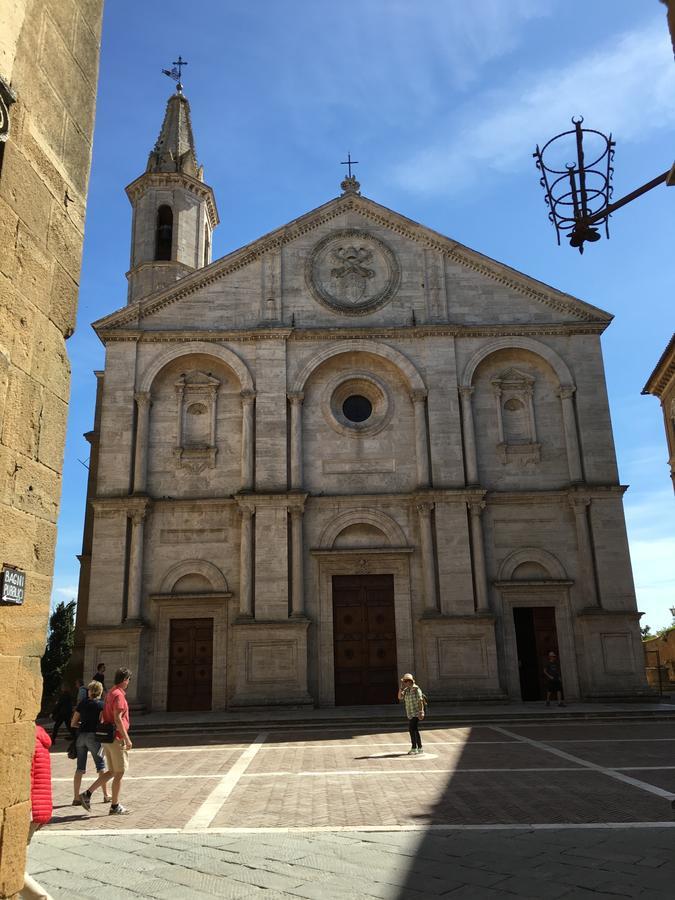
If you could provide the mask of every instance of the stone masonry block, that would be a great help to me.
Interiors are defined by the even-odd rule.
[[[61,156],[63,145],[63,137],[66,118],[66,110],[63,102],[50,83],[45,73],[38,67],[34,67],[24,73],[22,83],[26,91],[25,95],[28,108],[28,126],[35,138],[42,141],[57,157]]]
[[[14,722],[0,725],[0,745],[2,749],[0,756],[0,806],[5,807],[14,805],[28,799],[30,790],[30,763],[34,746],[34,739],[35,729],[34,722],[28,720],[20,722]],[[14,690],[12,690],[10,700],[14,699]]]
[[[19,294],[13,286],[7,285],[3,293],[3,302],[0,308],[0,334],[7,343],[13,365],[17,366],[27,372],[30,368],[30,361],[32,353],[34,322],[36,310],[32,304]]]
[[[10,374],[6,397],[1,440],[2,444],[17,450],[29,457],[35,456],[39,431],[39,423],[42,407],[43,388],[23,372],[13,368]]]
[[[0,661],[0,727],[14,722],[15,699],[17,680],[19,668],[20,658],[15,656],[1,656]]]
[[[51,579],[37,574],[29,569],[26,573],[26,598],[23,606],[4,608],[0,624],[0,655],[8,655],[41,656],[44,652],[46,640],[48,614],[50,605]],[[11,556],[7,556],[8,561],[12,563],[17,561]]]
[[[66,353],[64,339],[59,329],[47,318],[39,315],[36,319],[33,349],[32,370],[35,379],[43,384],[60,399],[67,402],[69,398],[70,376],[70,364]],[[49,402],[45,394],[44,403]]]
[[[0,196],[5,199],[16,214],[33,234],[37,240],[43,243],[46,241],[53,198],[48,188],[41,180],[29,161],[11,140],[6,146],[3,163],[2,181],[0,181]]]
[[[24,875],[28,830],[30,819],[30,802],[26,799],[25,801],[0,811],[0,839],[2,846],[2,853],[0,857],[0,896],[6,896],[10,897],[22,888]],[[23,767],[29,766],[30,760],[22,760]]]
[[[14,706],[14,722],[33,721],[39,712],[42,697],[43,683],[41,668],[41,660],[39,656],[26,656],[21,658],[19,665]]]
[[[90,167],[92,147],[90,138],[83,134],[79,126],[69,118],[66,123],[64,150],[64,158],[68,173],[76,192],[83,198],[86,196]]]
[[[93,23],[89,23],[84,17],[78,16],[76,21],[75,38],[73,46],[74,55],[94,93],[96,89],[100,48],[99,35],[93,29]],[[91,131],[88,136],[91,137]]]
[[[75,330],[78,295],[78,285],[57,261],[54,267],[49,315],[50,319],[66,338],[70,337]]]
[[[24,224],[20,224],[17,237],[16,250],[18,261],[18,267],[14,280],[14,286],[24,297],[44,312],[49,309],[52,265],[52,261],[43,251]]]
[[[0,532],[2,539],[3,561],[26,570],[32,568],[32,549],[35,533],[37,520],[21,511],[14,508],[10,505],[2,505],[0,509]],[[0,620],[0,634],[2,634],[3,623],[9,622],[9,608],[3,610],[3,616]],[[10,457],[9,461],[12,466],[12,480],[10,497],[13,496],[13,463]]]
[[[48,248],[58,259],[74,280],[79,283],[83,235],[83,231],[78,229],[73,223],[72,219],[65,210],[54,205],[49,225],[47,241]]]
[[[92,84],[82,77],[82,71],[60,32],[51,20],[47,19],[45,25],[44,36],[38,62],[45,72],[48,72],[53,86],[62,97],[66,98],[69,112],[85,133],[91,134],[93,130],[93,121],[95,104],[94,97],[95,92]]]
[[[67,417],[67,403],[46,390],[44,396],[43,412],[40,422],[40,426],[38,442],[38,460],[52,470],[61,471],[63,459]]]
[[[18,265],[16,250],[17,233],[19,220],[17,215],[8,204],[5,199],[0,198],[0,275],[4,275],[7,279],[12,279]],[[3,328],[0,333],[6,334]]]
[[[22,466],[16,474],[14,504],[17,509],[22,510],[39,518],[55,523],[57,518],[61,489],[61,474],[40,463],[24,458]]]
[[[53,571],[56,539],[56,524],[42,519],[35,519],[35,531],[33,543],[33,566],[36,572],[43,576],[50,577]]]
[[[76,13],[76,5],[74,0],[59,0],[48,4],[49,9],[47,14],[51,17],[58,27],[66,44],[72,47]]]

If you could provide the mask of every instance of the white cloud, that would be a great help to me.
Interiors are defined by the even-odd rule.
[[[552,136],[571,127],[570,116],[583,113],[587,125],[619,136],[622,142],[641,139],[652,130],[672,126],[675,122],[675,72],[663,22],[660,17],[644,28],[615,37],[602,48],[577,59],[564,68],[557,67],[543,72],[528,72],[499,90],[472,97],[470,109],[457,111],[452,118],[452,128],[436,135],[431,144],[395,168],[394,177],[402,186],[421,191],[455,191],[472,184],[487,171],[509,172],[526,165],[535,145],[544,143]]]
[[[675,605],[675,527],[672,514],[673,498],[670,488],[658,491],[644,492],[635,499],[628,493],[625,508],[632,564],[639,609],[645,613],[641,624],[649,623],[653,631],[660,627],[670,624],[672,618],[669,609]]]
[[[67,585],[62,587],[55,587],[52,593],[65,597],[69,599],[77,599],[78,589],[77,585]]]

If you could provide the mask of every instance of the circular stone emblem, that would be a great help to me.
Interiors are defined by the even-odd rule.
[[[391,299],[398,287],[400,278],[399,266],[391,249],[381,240],[360,230],[350,229],[331,233],[317,244],[307,261],[306,276],[310,291],[317,300],[332,310],[353,315],[363,315],[378,309]]]

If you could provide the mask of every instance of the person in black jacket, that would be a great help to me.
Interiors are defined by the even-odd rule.
[[[55,744],[60,726],[65,723],[70,734],[70,738],[74,740],[76,736],[76,732],[71,726],[71,722],[73,707],[72,698],[67,685],[62,684],[60,693],[53,711],[52,716],[54,723],[52,730],[51,740],[53,745]]]

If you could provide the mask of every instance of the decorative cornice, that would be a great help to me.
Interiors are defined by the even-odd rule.
[[[561,336],[599,334],[604,330],[605,325],[593,324],[562,323],[543,325],[518,325],[497,323],[485,325],[467,325],[444,323],[420,326],[398,325],[349,326],[317,328],[269,327],[202,331],[194,329],[150,331],[138,328],[111,329],[105,328],[96,328],[97,334],[104,344],[115,342],[134,341],[153,343],[158,342],[182,342],[186,340],[196,340],[208,342],[238,341],[243,343],[284,339],[297,342],[356,338],[375,340],[410,340],[428,337],[439,338],[446,337],[463,338],[514,336],[519,337],[536,336]]]
[[[345,194],[328,202],[200,270],[168,288],[164,288],[141,301],[141,316],[147,316],[254,262],[265,254],[323,226],[348,211],[356,210],[370,221],[423,246],[438,251],[449,259],[519,293],[543,303],[553,309],[573,316],[582,321],[609,324],[613,317],[609,313],[533,279],[462,245],[457,242],[371,200],[356,194]],[[96,321],[93,327],[98,331],[106,327],[122,325],[138,317],[133,304]],[[143,178],[185,178],[203,190],[209,190],[202,183],[183,175],[145,174],[126,188],[130,198]]]
[[[149,188],[162,189],[174,189],[177,185],[189,191],[206,203],[209,216],[209,221],[212,229],[216,227],[220,222],[213,189],[198,179],[181,172],[173,172],[159,173],[145,172],[125,188],[129,200],[133,205]]]
[[[674,378],[675,378],[675,333],[674,333],[648,380],[641,392],[644,395],[650,394],[661,398]]]

